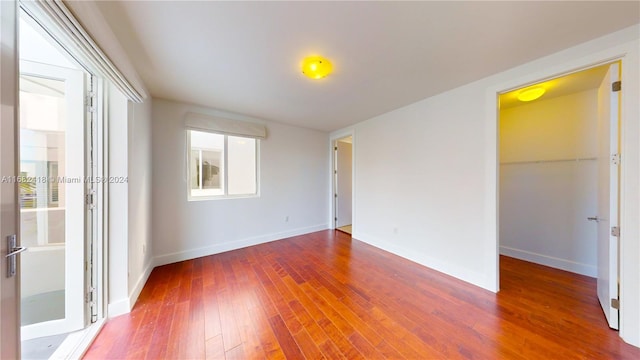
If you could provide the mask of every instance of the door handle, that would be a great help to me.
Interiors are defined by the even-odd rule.
[[[7,236],[7,253],[4,257],[8,258],[7,265],[7,277],[9,278],[15,276],[16,272],[16,255],[17,255],[23,252],[28,249],[25,247],[21,247],[17,246],[17,238],[15,234]]]
[[[16,247],[10,250],[10,252],[4,257],[10,258],[8,257],[14,256],[27,250],[27,248],[25,247]]]
[[[600,220],[601,219],[597,217],[599,216],[596,216],[592,217],[587,217],[587,220],[592,221],[594,221],[599,222]]]

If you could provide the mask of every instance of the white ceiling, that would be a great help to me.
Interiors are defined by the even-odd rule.
[[[640,2],[634,2],[334,2],[253,2],[118,1],[97,3],[154,97],[203,105],[265,119],[328,131],[344,127],[563,49],[640,22]],[[323,80],[313,81],[304,77],[299,68],[302,58],[315,53],[327,57],[334,63],[334,73]]]

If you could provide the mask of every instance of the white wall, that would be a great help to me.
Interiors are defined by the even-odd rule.
[[[543,99],[500,110],[500,250],[502,254],[574,272],[593,277],[597,276],[597,224],[586,219],[597,214],[597,102],[597,88],[551,99]],[[574,159],[593,159],[579,161]]]
[[[483,106],[482,88],[473,85],[460,88],[377,117],[357,125],[354,130],[355,164],[355,202],[354,237],[481,286],[485,285],[484,273],[487,262],[481,255],[484,250],[480,235],[483,229],[484,191],[482,178],[483,170],[483,138],[478,135],[483,133],[483,122],[476,120]]]
[[[498,291],[497,176],[497,93],[622,56],[625,88],[623,95],[623,176],[625,197],[622,201],[624,233],[621,238],[622,255],[621,286],[621,336],[628,342],[640,346],[640,230],[638,225],[640,190],[639,107],[638,70],[639,26],[627,29],[443,93],[354,125],[355,180],[354,237],[448,274],[493,291]]]
[[[268,138],[260,141],[260,196],[249,198],[187,201],[186,159],[184,115],[190,111],[236,120],[257,121],[240,115],[164,100],[154,99],[153,106],[152,141],[153,155],[152,175],[153,231],[153,253],[156,265],[160,265],[216,253],[295,235],[325,229],[329,226],[326,216],[329,206],[329,182],[326,175],[329,171],[329,159],[326,152],[327,133],[270,122],[266,122]]]
[[[130,308],[128,296],[128,228],[129,224],[128,205],[129,188],[127,183],[108,183],[108,236],[106,240],[108,248],[108,316],[114,316],[128,312]],[[113,86],[108,86],[108,106],[107,115],[108,137],[108,177],[128,177],[128,151],[127,147],[128,131],[128,100]]]
[[[152,270],[151,219],[151,211],[152,162],[151,149],[152,100],[148,98],[142,103],[129,103],[128,132],[128,267],[128,291],[131,307],[134,304]]]
[[[108,311],[110,317],[129,312],[135,303],[152,269],[151,244],[151,110],[152,100],[148,99],[143,103],[131,103],[113,85],[109,86],[108,103],[109,178],[127,178],[126,182],[112,182],[108,183],[109,199],[108,243],[109,253],[109,284]]]

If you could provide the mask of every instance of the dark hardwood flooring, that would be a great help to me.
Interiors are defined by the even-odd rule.
[[[594,279],[506,257],[501,258],[501,292],[495,294],[434,271],[350,238],[348,234],[336,231],[324,231],[160,267],[154,269],[132,312],[109,320],[87,353],[84,359],[345,359],[626,359],[640,359],[640,349],[624,343],[616,332],[608,328],[596,297]]]

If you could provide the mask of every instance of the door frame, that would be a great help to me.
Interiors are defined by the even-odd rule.
[[[497,244],[496,249],[496,288],[499,292],[500,280],[500,266],[499,262],[500,250],[499,227],[499,217],[500,211],[499,207],[500,181],[500,155],[499,151],[500,137],[500,116],[499,99],[499,95],[554,79],[570,75],[579,72],[593,68],[606,65],[610,65],[616,62],[622,65],[622,58],[614,58],[599,62],[593,63],[584,67],[574,68],[565,72],[555,73],[516,85],[509,87],[497,92],[494,106],[496,110],[495,125],[496,123],[495,154],[493,157],[496,169],[496,178],[495,182],[496,186],[496,221],[495,236]],[[622,119],[620,119],[619,138],[623,139],[623,128]],[[619,207],[621,208],[620,204],[622,197],[622,191],[620,188],[619,195]],[[624,168],[622,160],[620,163],[620,173],[622,173]],[[622,144],[620,144],[620,148],[623,149]],[[619,213],[619,220],[622,216]],[[620,243],[621,237],[618,238]],[[623,150],[620,150],[621,155]]]
[[[351,138],[351,163],[353,163],[353,146],[352,142],[353,138],[350,136],[346,136],[341,138],[337,139],[333,142],[334,149],[333,156],[334,160],[334,164],[333,168],[334,174],[333,178],[334,180],[334,202],[333,204],[335,215],[333,219],[335,228],[339,228],[338,221],[341,216],[339,209],[342,205],[341,204],[341,198],[340,194],[343,193],[340,187],[340,177],[341,175],[338,169],[340,161],[339,160],[341,152],[339,150],[339,143],[344,139]],[[352,210],[353,202],[353,196],[350,196],[351,208]],[[349,224],[342,225],[340,226],[352,225],[352,216],[350,216],[351,220]],[[353,166],[351,166],[350,173],[353,174]],[[353,189],[353,184],[351,184],[351,189]]]
[[[18,105],[18,6],[16,1],[0,1],[0,15],[2,19],[0,33],[1,52],[0,67],[0,98],[3,104],[0,108],[0,135],[3,139],[0,143],[0,176],[14,177],[18,175],[19,160],[18,155],[19,138]],[[0,204],[2,208],[0,212],[0,284],[0,358],[20,358],[20,323],[19,319],[20,307],[19,270],[14,277],[7,277],[7,250],[6,236],[13,234],[19,235],[19,219],[18,182],[0,183]],[[16,255],[17,269],[20,265],[20,255]]]
[[[493,267],[495,275],[486,279],[486,288],[495,292],[499,292],[499,221],[498,217],[499,161],[499,145],[498,130],[499,110],[497,106],[499,94],[553,78],[596,66],[620,61],[622,69],[621,82],[627,86],[622,93],[620,128],[621,168],[620,179],[620,211],[619,215],[621,232],[619,237],[620,299],[620,336],[628,342],[635,343],[638,337],[637,320],[633,317],[634,309],[632,305],[629,312],[624,311],[626,304],[637,304],[640,297],[640,291],[633,283],[639,276],[637,260],[639,245],[636,240],[640,235],[640,227],[637,218],[640,211],[640,204],[637,200],[640,190],[638,181],[640,148],[639,123],[638,118],[640,109],[632,95],[637,94],[639,85],[637,81],[640,71],[632,66],[638,62],[637,42],[629,42],[595,53],[571,60],[565,57],[561,65],[552,65],[548,59],[539,59],[539,70],[511,78],[505,75],[503,83],[486,88],[485,95],[486,114],[484,139],[487,145],[485,149],[485,236],[484,258],[488,261],[487,265]]]
[[[352,205],[352,236],[354,236],[356,232],[356,210],[355,206],[356,188],[356,174],[355,170],[356,166],[356,138],[354,129],[350,128],[330,135],[329,143],[330,165],[330,169],[329,173],[331,186],[329,195],[330,199],[329,220],[329,229],[336,229],[336,199],[335,195],[337,190],[335,171],[337,165],[335,155],[335,151],[334,149],[338,140],[351,136],[352,138],[352,162],[351,166],[352,176],[352,195],[351,199]]]
[[[604,79],[609,79],[610,68],[614,66],[619,74],[620,62],[616,60],[602,64],[598,64],[585,68],[575,70],[570,73],[562,74],[557,77],[539,82],[530,83],[525,86],[510,90],[505,93],[521,90],[530,86],[535,86],[549,80],[559,79],[574,73],[577,73],[602,66],[607,66],[607,74],[600,82],[600,84],[604,83]],[[607,194],[612,189],[617,193],[616,208],[615,212],[616,212],[615,220],[610,219],[607,213],[602,214],[596,211],[596,216],[606,216],[609,220],[606,222],[612,226],[619,226],[620,191],[619,182],[618,184],[619,175],[617,175],[615,179],[616,180],[615,189],[612,188],[613,185],[609,185],[609,189],[607,189]],[[497,141],[498,151],[498,175],[497,179],[498,186],[498,190],[497,194],[498,198],[498,220],[500,217],[500,174],[501,170],[500,165],[500,158],[499,154],[500,138],[501,133],[500,130],[500,113],[501,115],[499,100],[498,98],[498,137]],[[598,239],[595,245],[598,249],[600,242],[599,235],[601,223],[597,223],[596,231]],[[600,281],[600,271],[601,267],[596,264],[596,272],[595,279]],[[616,125],[614,131],[616,131],[616,138],[620,139],[620,128],[618,123]],[[616,167],[616,173],[622,171],[622,163]],[[599,198],[600,184],[598,179],[598,190],[594,195]],[[620,261],[619,251],[618,254],[618,258],[614,263],[617,268]],[[606,84],[609,92],[608,95],[612,93],[611,84]],[[599,113],[600,109],[598,107],[595,114],[599,121]],[[619,268],[616,275],[616,282],[619,282]],[[498,241],[498,258],[500,255],[500,241]],[[618,322],[617,318],[615,322],[615,327],[611,327],[617,330]],[[575,271],[575,272],[587,276],[584,272]],[[599,263],[599,254],[596,257],[596,262]],[[619,139],[615,146],[619,148]],[[574,271],[565,268],[564,270],[574,272]],[[600,85],[599,85],[595,90],[600,90]],[[616,106],[616,109],[619,109],[619,102]],[[599,296],[600,287],[599,286],[597,295]],[[608,320],[609,318],[609,314],[605,313]],[[620,154],[620,149],[615,152]],[[598,161],[600,159],[599,152],[598,153]],[[611,154],[606,157],[609,160]],[[498,239],[500,234],[498,227]],[[618,113],[618,122],[619,124],[619,110]],[[617,100],[620,95],[616,95]],[[606,163],[610,167],[610,162]],[[606,232],[610,232],[608,228]],[[617,245],[615,249],[619,249]],[[545,265],[549,267],[553,265]],[[598,132],[598,137],[601,135]],[[606,305],[602,304],[603,308]],[[503,92],[499,95],[505,94]],[[611,181],[611,174],[609,178]],[[599,101],[599,95],[598,97],[598,103]],[[600,177],[599,173],[597,177]],[[498,268],[499,266],[499,260],[498,262]],[[499,269],[498,271],[498,277],[499,275]],[[544,265],[544,263],[539,263]]]

